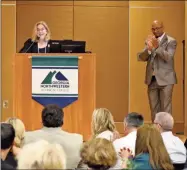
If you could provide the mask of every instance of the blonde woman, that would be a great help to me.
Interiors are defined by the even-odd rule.
[[[22,122],[23,121],[17,118],[9,118],[6,120],[6,124],[7,123],[11,124],[14,128],[15,130],[15,134],[14,145],[19,148],[21,148],[21,147],[23,144],[24,143],[25,129],[24,123]]]
[[[32,40],[31,38],[27,40],[24,44],[24,46],[20,51],[20,53],[49,53],[49,46],[50,48],[49,42],[51,38],[51,35],[50,30],[47,24],[43,21],[40,21],[36,23],[33,29]]]
[[[172,170],[174,169],[167,151],[163,142],[162,137],[160,133],[157,128],[153,125],[149,125],[148,124],[141,126],[137,131],[137,135],[135,151],[135,156],[130,164],[132,169],[137,169],[137,170],[141,169],[152,170],[157,169],[168,170]],[[132,156],[132,152],[128,149],[127,148],[123,148],[122,150],[121,148],[120,157],[121,155],[123,161],[122,168],[127,169],[125,168],[130,168],[128,164],[129,160],[128,158]]]
[[[106,170],[115,165],[115,164],[117,160],[117,156],[113,145],[112,142],[106,139],[102,138],[95,138],[83,144],[83,146],[81,149],[80,153],[82,160],[83,163],[93,170]]]
[[[53,169],[66,169],[66,156],[63,149],[61,145],[53,143],[54,144],[51,144],[44,140],[41,140],[39,141],[25,145],[21,151],[18,156],[18,169],[44,169],[44,170],[48,169],[52,170]]]
[[[95,137],[103,138],[114,141],[117,138],[119,138],[119,134],[116,130],[116,128],[114,122],[113,117],[111,113],[108,109],[104,108],[98,108],[100,109],[95,109],[92,116],[92,138],[97,138]]]
[[[7,156],[6,161],[14,167],[17,167],[17,162],[16,157],[19,152],[20,152],[20,148],[21,148],[24,142],[25,131],[25,127],[23,123],[20,119],[16,118],[8,118],[6,121],[6,123],[8,123],[12,125],[15,131],[15,135],[14,142],[12,149]]]

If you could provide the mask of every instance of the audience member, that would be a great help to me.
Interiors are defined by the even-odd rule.
[[[114,140],[114,138],[118,138],[119,137],[119,133],[116,130],[116,128],[114,122],[113,117],[111,113],[108,109],[104,108],[98,108],[100,109],[95,109],[92,116],[92,138],[98,137],[100,138],[104,138],[110,140]]]
[[[84,164],[85,163],[90,168],[93,170],[106,170],[113,166],[116,162],[117,160],[117,156],[113,146],[112,142],[104,138],[96,138],[84,143],[84,144],[80,152],[81,157]]]
[[[8,170],[16,168],[17,167],[14,167],[7,162],[6,163],[6,158],[13,145],[14,140],[15,136],[15,131],[12,125],[7,123],[1,123],[1,169],[4,170]]]
[[[167,170],[172,170],[173,166],[171,161],[164,144],[161,135],[158,130],[157,128],[156,128],[152,125],[145,125],[137,129],[137,135],[135,151],[135,156],[132,160],[130,167],[128,166],[129,157],[132,154],[126,149],[122,149],[120,153],[121,158],[122,156],[123,161],[122,168],[132,168],[132,169],[141,170],[145,169],[148,170],[158,169]]]
[[[23,121],[17,118],[8,118],[6,121],[6,123],[8,123],[12,125],[15,131],[15,135],[14,144],[16,147],[21,148],[23,146],[24,142],[25,130],[25,126],[23,122],[21,122]]]
[[[67,158],[67,166],[66,164],[67,169],[71,169],[76,168],[80,160],[80,156],[79,154],[80,148],[83,142],[83,138],[82,135],[69,133],[62,130],[61,127],[63,124],[63,120],[64,114],[61,108],[60,109],[57,105],[51,104],[45,107],[42,112],[42,118],[43,128],[39,130],[34,131],[26,132],[25,137],[25,144],[38,141],[43,139],[51,143],[56,143],[60,144],[63,148],[66,154]]]
[[[6,161],[11,165],[14,167],[17,167],[17,163],[16,156],[19,152],[21,147],[23,144],[25,132],[25,127],[23,123],[20,119],[16,118],[10,118],[5,122],[11,124],[13,127],[15,131],[15,135],[13,148],[11,149],[6,158]]]
[[[125,147],[131,149],[134,156],[135,150],[135,144],[136,140],[137,128],[143,125],[144,120],[142,115],[138,113],[132,112],[127,115],[124,120],[124,130],[125,136],[119,139],[116,139],[113,143],[115,149],[117,154],[120,150],[120,149]],[[112,168],[118,169],[122,167],[121,166],[122,162],[120,157],[118,155],[118,160],[116,165]]]
[[[166,148],[174,166],[177,169],[183,169],[186,161],[186,149],[183,142],[176,136],[173,135],[172,131],[174,124],[174,120],[171,114],[170,114],[166,112],[160,112],[156,114],[155,118],[154,123],[159,130],[161,134]]]
[[[18,169],[35,169],[42,170],[51,169],[49,170],[56,169],[66,169],[66,157],[63,148],[58,144],[51,144],[44,140],[42,140],[37,142],[28,144],[29,145],[25,145],[18,155]]]

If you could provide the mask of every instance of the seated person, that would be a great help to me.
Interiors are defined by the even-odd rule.
[[[92,124],[91,122],[92,128],[92,138],[97,138],[95,137],[104,138],[110,140],[110,141],[113,140],[114,136],[115,135],[116,135],[115,137],[119,136],[119,134],[116,129],[116,126],[115,126],[112,114],[108,109],[104,108],[97,108],[99,109],[95,109],[92,116]]]
[[[15,131],[12,125],[7,123],[1,123],[1,169],[4,170],[10,170],[15,168],[15,169],[17,168],[12,166],[6,162],[6,158],[11,149],[12,148],[15,136]]]
[[[23,123],[20,119],[11,117],[6,120],[6,123],[8,123],[12,125],[15,131],[15,135],[14,144],[12,148],[6,158],[6,162],[7,162],[14,167],[17,167],[17,161],[16,157],[17,155],[20,151],[21,145],[23,144],[25,132],[25,127]]]
[[[106,170],[115,165],[115,164],[117,160],[117,156],[114,148],[112,142],[104,138],[95,138],[83,144],[83,146],[80,152],[80,153],[82,159],[82,163],[86,164],[89,168],[89,169],[96,170]],[[83,168],[85,169],[86,167],[84,166]],[[78,168],[80,168],[79,166]]]
[[[132,112],[125,116],[124,121],[124,134],[125,136],[119,139],[116,139],[113,143],[115,149],[117,154],[119,152],[121,148],[128,147],[132,152],[134,156],[135,150],[135,145],[137,133],[137,129],[144,124],[144,119],[142,115],[138,113],[134,112]],[[112,168],[115,169],[120,169],[121,167],[122,162],[120,157],[117,155],[118,159],[116,165]]]
[[[60,144],[63,148],[65,152],[67,161],[66,164],[66,168],[68,169],[72,169],[76,168],[80,160],[80,156],[79,153],[81,146],[83,142],[83,136],[79,134],[71,133],[65,132],[67,131],[62,130],[62,126],[64,122],[64,113],[62,109],[56,105],[52,104],[48,104],[42,111],[42,115],[41,113],[43,127],[40,129],[34,131],[30,131],[25,133],[25,139],[24,143],[25,145],[31,143],[36,142],[40,140],[45,140],[49,142],[50,143],[56,143]]]
[[[33,31],[32,39],[28,39],[24,44],[24,47],[18,52],[23,53],[49,53],[49,51],[50,45],[49,47],[50,35],[51,35],[50,30],[47,24],[43,21],[40,21],[35,24]]]
[[[123,163],[121,168],[129,168],[139,170],[144,170],[142,169],[149,170],[154,170],[158,169],[167,170],[173,170],[173,166],[162,139],[162,137],[160,133],[156,127],[152,125],[144,124],[146,125],[141,126],[137,131],[136,145],[135,148],[135,155],[133,159],[131,161],[130,157],[132,156],[132,151],[131,151],[127,148],[121,148],[120,155],[122,159]]]
[[[174,124],[174,120],[171,114],[164,112],[160,112],[156,114],[155,117],[154,123],[159,130],[161,134],[166,148],[174,166],[177,169],[183,169],[186,161],[186,149],[182,140],[178,138],[179,137],[173,135],[172,131]]]
[[[58,144],[51,144],[44,140],[42,140],[37,142],[28,144],[29,145],[25,145],[18,155],[18,169],[34,169],[42,170],[52,169],[50,170],[57,169],[66,169],[66,157],[63,148]]]

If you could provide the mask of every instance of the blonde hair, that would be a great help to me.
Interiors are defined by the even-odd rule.
[[[95,138],[83,144],[82,149],[81,147],[80,153],[83,163],[87,164],[90,168],[99,169],[107,169],[115,165],[117,160],[117,156],[113,145],[112,142],[106,139],[102,138]]]
[[[47,41],[51,39],[51,33],[49,28],[47,24],[45,23],[47,22],[41,21],[40,21],[36,23],[33,29],[32,40],[33,41],[37,42],[38,41],[37,36],[37,26],[39,25],[43,25],[45,28],[47,32],[47,34],[45,38],[46,42]]]
[[[114,122],[113,117],[111,113],[108,109],[104,108],[98,108],[100,109],[95,109],[92,116],[92,121],[91,126],[92,124],[92,129],[93,137],[95,137],[99,134],[107,130],[112,131],[110,132],[114,132],[116,129]]]
[[[6,122],[12,125],[15,131],[15,137],[14,142],[15,146],[19,147],[20,148],[23,144],[24,143],[25,129],[24,123],[23,123],[20,119],[16,118],[11,117],[13,118],[8,118]]]
[[[141,126],[137,131],[137,135],[135,151],[135,152],[136,157],[138,154],[147,153],[148,153],[150,157],[149,161],[151,165],[154,169],[158,169],[171,170],[173,169],[173,166],[171,162],[170,158],[163,142],[162,136],[161,135],[157,128],[152,125],[144,124],[146,125]]]
[[[18,156],[18,169],[65,169],[66,167],[66,157],[63,149],[61,145],[57,144],[51,144],[44,140],[42,140],[40,141],[26,145],[23,148],[20,152]]]

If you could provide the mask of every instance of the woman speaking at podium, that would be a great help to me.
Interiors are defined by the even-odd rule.
[[[50,36],[51,34],[48,26],[44,21],[40,21],[35,24],[33,31],[32,40],[31,38],[27,40],[24,44],[24,47],[18,52],[23,53],[49,53],[50,44],[49,46]]]

